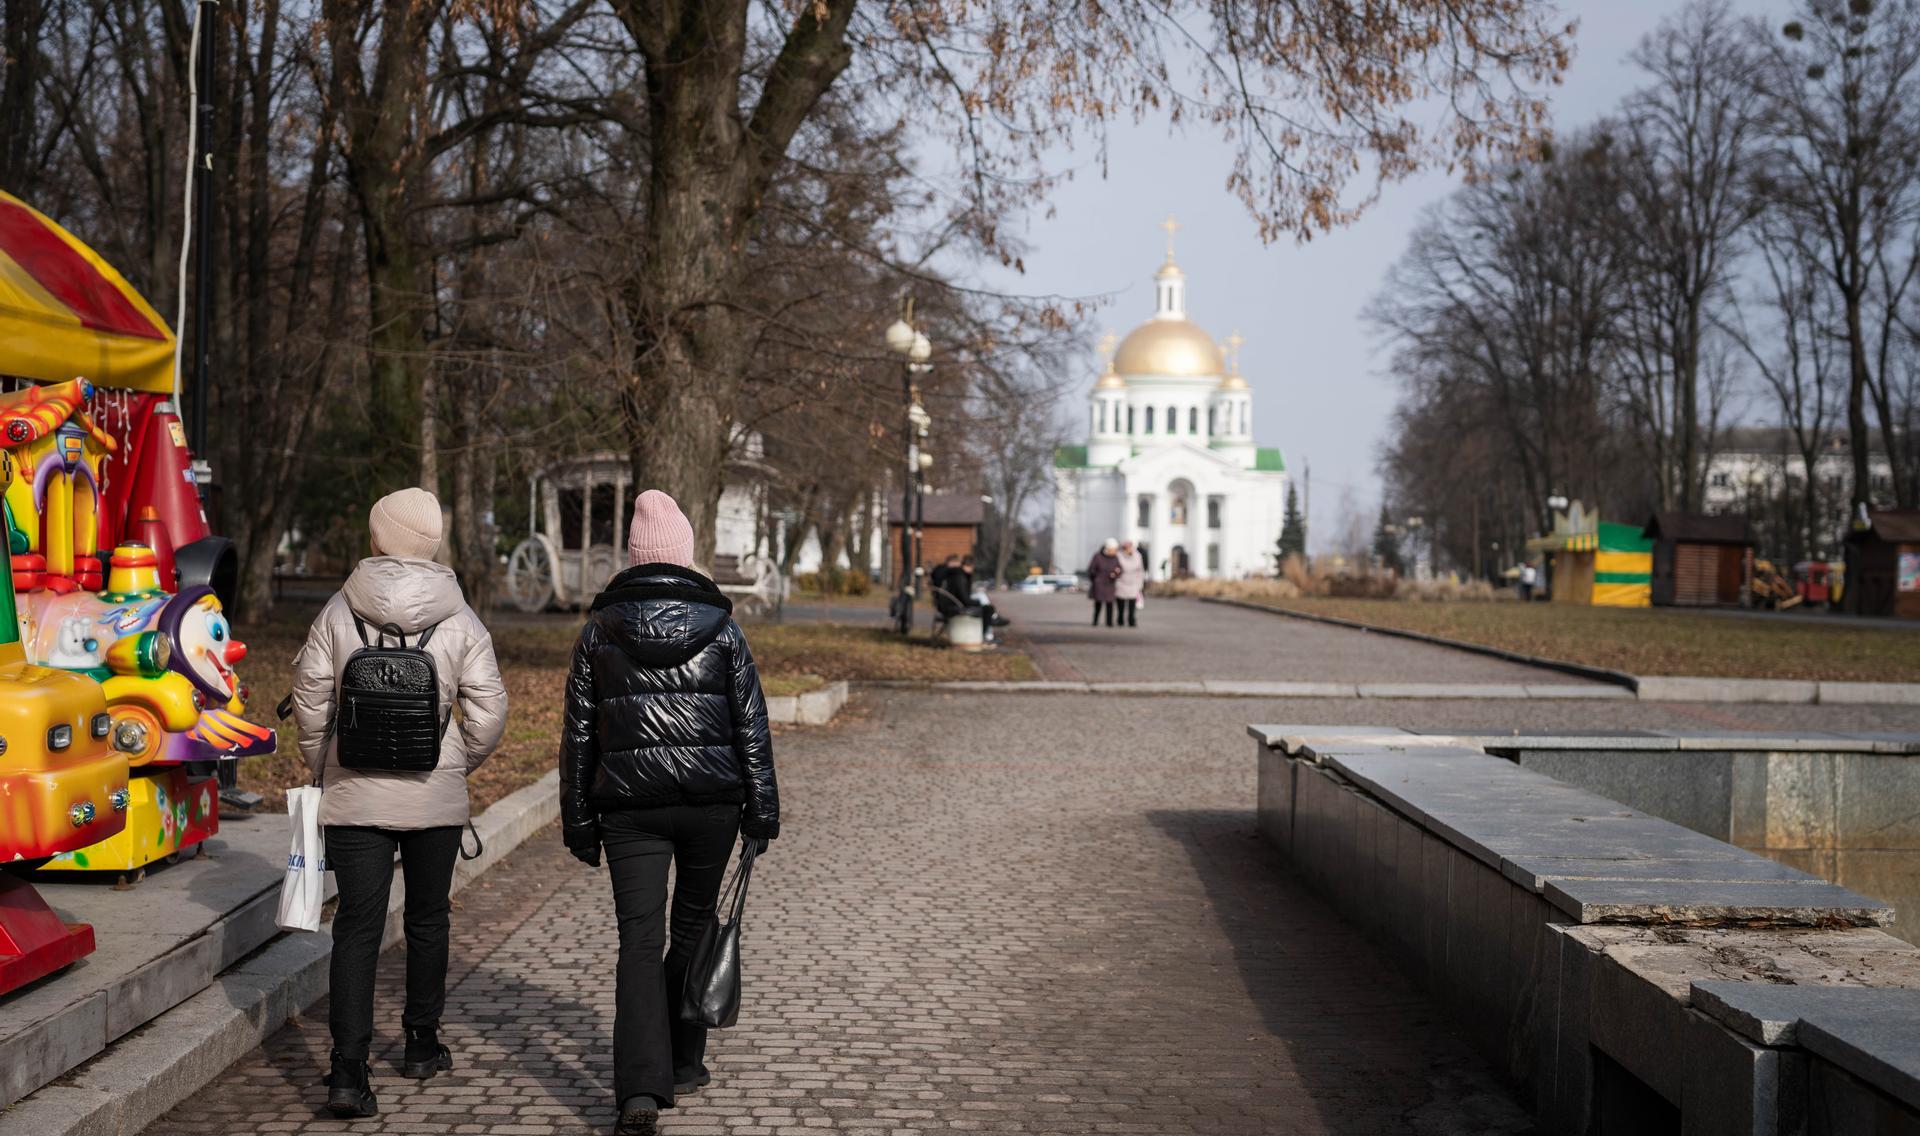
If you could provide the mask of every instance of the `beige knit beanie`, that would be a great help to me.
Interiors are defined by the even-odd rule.
[[[636,497],[628,543],[629,565],[656,563],[691,567],[694,550],[694,536],[690,523],[672,497],[662,491],[649,489]]]
[[[440,546],[443,532],[443,521],[440,503],[432,493],[417,487],[397,491],[382,498],[373,505],[369,517],[370,538],[375,554],[425,560],[433,560]]]

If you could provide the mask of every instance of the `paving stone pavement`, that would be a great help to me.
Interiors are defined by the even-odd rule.
[[[739,1027],[715,1036],[715,1084],[667,1116],[668,1134],[1011,1132],[1030,1133],[1523,1132],[1526,1118],[1425,999],[1304,888],[1274,868],[1252,831],[1250,744],[1188,729],[1197,706],[1169,715],[1166,700],[933,698],[897,690],[860,702],[844,727],[783,735],[778,748],[787,830],[760,867],[748,908],[746,1004]],[[420,1086],[397,1078],[400,952],[385,957],[376,1062],[382,1117],[351,1125],[323,1117],[324,1002],[148,1130],[154,1136],[223,1132],[568,1133],[608,1131],[612,1121],[608,1048],[614,932],[605,875],[572,862],[550,831],[513,856],[460,899],[446,1033],[460,1067]]]
[[[670,1136],[835,1132],[893,1136],[927,1133],[1468,1133],[1528,1131],[1526,1116],[1432,1005],[1358,935],[1274,862],[1254,836],[1250,721],[1394,724],[1435,729],[1839,726],[1909,730],[1920,725],[1920,708],[1344,701],[947,694],[894,690],[859,697],[836,728],[782,733],[777,746],[787,829],[757,873],[748,913],[746,1005],[738,1028],[715,1035],[715,1084],[667,1116]],[[385,956],[376,1067],[382,1117],[349,1125],[323,1115],[324,1002],[148,1130],[151,1136],[317,1132],[527,1134],[607,1132],[613,1120],[608,1052],[614,932],[605,875],[572,862],[550,831],[508,859],[459,899],[446,1038],[459,1055],[456,1072],[419,1085],[397,1077],[400,953]]]

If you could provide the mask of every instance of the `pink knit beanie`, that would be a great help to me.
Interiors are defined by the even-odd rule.
[[[437,498],[425,489],[415,487],[397,491],[382,498],[374,504],[369,516],[370,537],[374,552],[379,555],[426,560],[432,560],[439,550],[443,532],[442,510]]]
[[[694,536],[690,523],[672,497],[662,491],[649,489],[636,498],[628,539],[629,565],[660,563],[691,567],[694,553]]]

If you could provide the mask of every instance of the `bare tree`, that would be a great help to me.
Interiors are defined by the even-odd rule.
[[[847,75],[874,115],[897,116],[899,105],[941,105],[968,164],[975,203],[962,223],[991,244],[1001,208],[1036,185],[1034,156],[1082,123],[1097,125],[1116,113],[1161,107],[1221,124],[1241,153],[1233,187],[1255,208],[1264,232],[1310,232],[1349,220],[1358,207],[1344,192],[1363,154],[1379,179],[1400,178],[1441,155],[1473,164],[1489,147],[1527,144],[1542,120],[1543,106],[1507,84],[1550,80],[1565,64],[1565,44],[1533,7],[1516,0],[1397,0],[1362,12],[1343,5],[1263,6],[1212,0],[1191,13],[1148,3],[1079,7],[1068,13],[1040,0],[878,6],[840,0],[756,8],[746,0],[612,0],[645,68],[647,191],[637,279],[627,307],[635,347],[624,404],[636,481],[668,487],[682,498],[707,549],[730,425],[737,416],[754,324],[768,315],[740,303],[769,188],[829,92]],[[1405,112],[1428,94],[1444,95],[1449,114],[1441,130],[1425,132]],[[1188,16],[1205,21],[1212,37],[1197,43]],[[1173,81],[1185,69],[1195,73],[1195,90]]]
[[[1728,285],[1741,234],[1758,210],[1750,185],[1750,163],[1759,127],[1754,58],[1725,0],[1697,0],[1642,41],[1632,58],[1652,82],[1628,98],[1622,112],[1617,156],[1625,213],[1616,229],[1627,263],[1620,387],[1633,430],[1655,479],[1659,507],[1693,512],[1701,509],[1707,450],[1716,432],[1728,384],[1716,383],[1709,339],[1716,334],[1715,311],[1729,301]]]
[[[1853,466],[1852,507],[1872,501],[1868,402],[1874,403],[1890,463],[1901,461],[1889,381],[1892,356],[1908,338],[1899,320],[1920,263],[1920,176],[1920,5],[1911,0],[1798,0],[1794,18],[1776,31],[1755,27],[1754,36],[1763,61],[1758,88],[1765,102],[1769,140],[1765,187],[1771,205],[1789,218],[1802,255],[1830,280],[1838,304],[1836,333],[1846,346],[1848,431]],[[1911,504],[1913,488],[1897,463],[1893,474],[1901,504]]]

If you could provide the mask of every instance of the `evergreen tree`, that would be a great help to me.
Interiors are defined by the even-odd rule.
[[[1385,569],[1398,575],[1405,575],[1405,565],[1400,551],[1398,530],[1390,520],[1387,508],[1383,503],[1373,540],[1373,555],[1377,563]]]
[[[1282,565],[1290,555],[1305,559],[1307,534],[1305,521],[1300,511],[1296,489],[1290,482],[1287,489],[1282,533],[1277,541],[1278,559]]]

